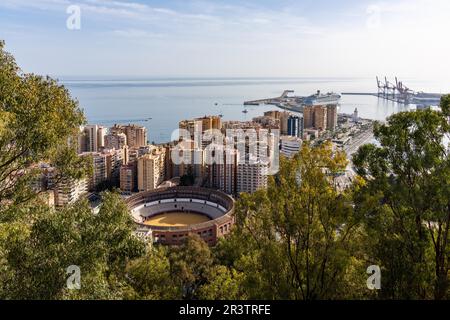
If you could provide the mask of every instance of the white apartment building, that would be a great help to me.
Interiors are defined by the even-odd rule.
[[[245,162],[238,163],[237,174],[237,192],[243,192],[252,193],[262,188],[266,188],[268,182],[269,164],[260,160],[260,159],[250,161],[246,160]]]
[[[302,144],[302,139],[298,137],[292,136],[281,136],[280,138],[281,148],[280,153],[285,156],[289,158],[291,158],[300,151]]]
[[[79,180],[70,179],[60,182],[56,187],[54,191],[55,195],[55,207],[63,207],[75,203],[79,199],[84,196],[88,193],[88,180],[84,178]]]
[[[85,152],[80,155],[82,157],[88,157],[92,158],[92,172],[89,178],[88,183],[89,190],[93,190],[101,183],[107,180],[108,177],[107,172],[107,158],[106,154],[101,153],[97,152]]]
[[[105,127],[97,125],[88,125],[80,128],[80,133],[78,139],[78,153],[89,152],[97,152],[101,148],[105,146],[105,141],[106,131],[107,131]]]
[[[102,152],[106,157],[106,168],[107,180],[111,181],[113,184],[117,184],[119,180],[120,174],[120,168],[125,162],[125,147],[121,149],[106,149]]]

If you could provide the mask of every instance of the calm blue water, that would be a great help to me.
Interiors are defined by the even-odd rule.
[[[136,123],[148,127],[149,140],[157,143],[170,141],[173,130],[177,129],[179,120],[208,115],[223,114],[223,120],[250,120],[256,116],[262,115],[264,111],[276,109],[276,106],[245,106],[250,111],[246,114],[242,113],[244,101],[279,96],[285,89],[295,90],[296,95],[310,95],[319,90],[323,92],[376,92],[376,84],[374,79],[356,78],[197,78],[146,79],[78,79],[64,78],[60,80],[69,89],[73,97],[79,100],[89,122],[110,126],[116,123]],[[410,109],[408,107],[369,96],[342,96],[340,113],[352,113],[356,106],[361,117],[379,120],[383,120],[392,113]],[[417,91],[439,92],[443,84],[409,80],[404,83]],[[147,118],[152,118],[146,122],[141,120]]]

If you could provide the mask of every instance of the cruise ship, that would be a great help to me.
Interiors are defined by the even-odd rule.
[[[334,93],[331,92],[326,94],[321,94],[320,90],[318,90],[316,94],[306,97],[302,100],[302,104],[305,105],[320,105],[335,104],[339,103],[339,101],[341,97],[341,95]]]

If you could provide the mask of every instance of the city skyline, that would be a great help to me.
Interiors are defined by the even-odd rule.
[[[321,77],[372,76],[376,74],[396,74],[402,77],[448,80],[450,65],[444,61],[450,45],[443,40],[450,25],[444,14],[450,9],[448,1],[350,1],[336,3],[332,1],[248,1],[244,3],[237,1],[222,1],[214,2],[196,1],[182,2],[178,1],[46,0],[29,1],[21,0],[4,0],[0,5],[0,38],[5,40],[9,51],[14,54],[24,71],[58,76],[187,77],[289,77],[302,76]],[[69,30],[66,25],[70,15],[66,9],[72,5],[80,6],[80,30]],[[413,68],[419,61],[422,68]]]

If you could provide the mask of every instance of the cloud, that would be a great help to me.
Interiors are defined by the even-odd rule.
[[[111,6],[127,8],[135,10],[144,10],[148,8],[149,6],[144,4],[132,2],[115,1],[105,0],[86,0],[86,2],[99,5],[106,6]]]
[[[27,9],[50,10],[55,10],[53,9],[63,6],[61,5],[67,6],[72,3],[68,0],[37,0],[33,1],[25,0],[2,0],[0,3],[0,7],[4,7],[12,9],[24,9],[29,8]]]
[[[118,36],[128,38],[163,38],[163,35],[161,34],[149,32],[145,30],[133,29],[124,29],[120,30],[116,30],[112,31],[112,34]]]
[[[85,2],[81,4],[81,6],[94,13],[117,15],[122,15],[123,18],[137,18],[142,22],[149,21],[153,21],[158,18],[164,19],[185,20],[190,20],[215,21],[214,17],[203,14],[191,14],[173,10],[173,9],[162,7],[155,7],[145,4],[134,2],[130,2],[107,0],[85,0]]]
[[[82,58],[88,49],[90,58],[98,56],[95,64],[85,69],[89,72],[96,67],[117,72],[117,61],[126,57],[123,67],[138,73],[168,72],[186,74],[203,73],[253,75],[320,75],[325,76],[354,75],[371,76],[375,74],[390,73],[408,74],[418,70],[430,73],[450,74],[450,68],[446,54],[450,49],[450,42],[444,40],[450,25],[447,15],[450,10],[450,0],[411,0],[379,1],[364,0],[353,6],[329,3],[298,2],[285,0],[284,6],[276,2],[252,0],[241,3],[223,0],[211,1],[198,0],[178,2],[167,1],[157,5],[138,0],[33,0],[0,0],[0,7],[7,7],[11,10],[22,10],[36,18],[44,10],[47,18],[53,14],[54,19],[50,27],[34,18],[26,26],[44,31],[37,37],[28,31],[29,38],[44,49],[52,47],[66,56]],[[82,7],[83,30],[69,35],[73,45],[67,45],[68,35],[64,25],[65,9],[70,2]],[[9,20],[9,26],[0,20],[0,30],[12,29],[13,22]],[[61,30],[53,27],[62,20]],[[46,37],[46,42],[37,42],[39,37]],[[48,65],[53,68],[54,61],[49,61]],[[122,44],[118,49],[117,40]],[[61,61],[61,69],[66,65]]]
[[[187,2],[182,11],[167,7],[154,7],[144,3],[114,0],[80,0],[76,2],[65,0],[2,0],[0,5],[16,9],[29,9],[53,11],[65,14],[65,8],[71,4],[77,4],[82,8],[83,19],[101,20],[110,24],[103,26],[110,29],[111,23],[120,30],[129,28],[142,29],[155,27],[159,29],[165,28],[175,34],[179,31],[181,36],[187,33],[198,34],[209,30],[218,32],[239,33],[245,32],[254,34],[260,32],[264,34],[281,31],[289,32],[294,29],[295,33],[317,34],[318,28],[307,22],[305,18],[300,17],[296,14],[287,13],[282,10],[267,10],[262,8],[237,5],[225,5],[218,3],[211,3],[199,5],[199,2]]]

